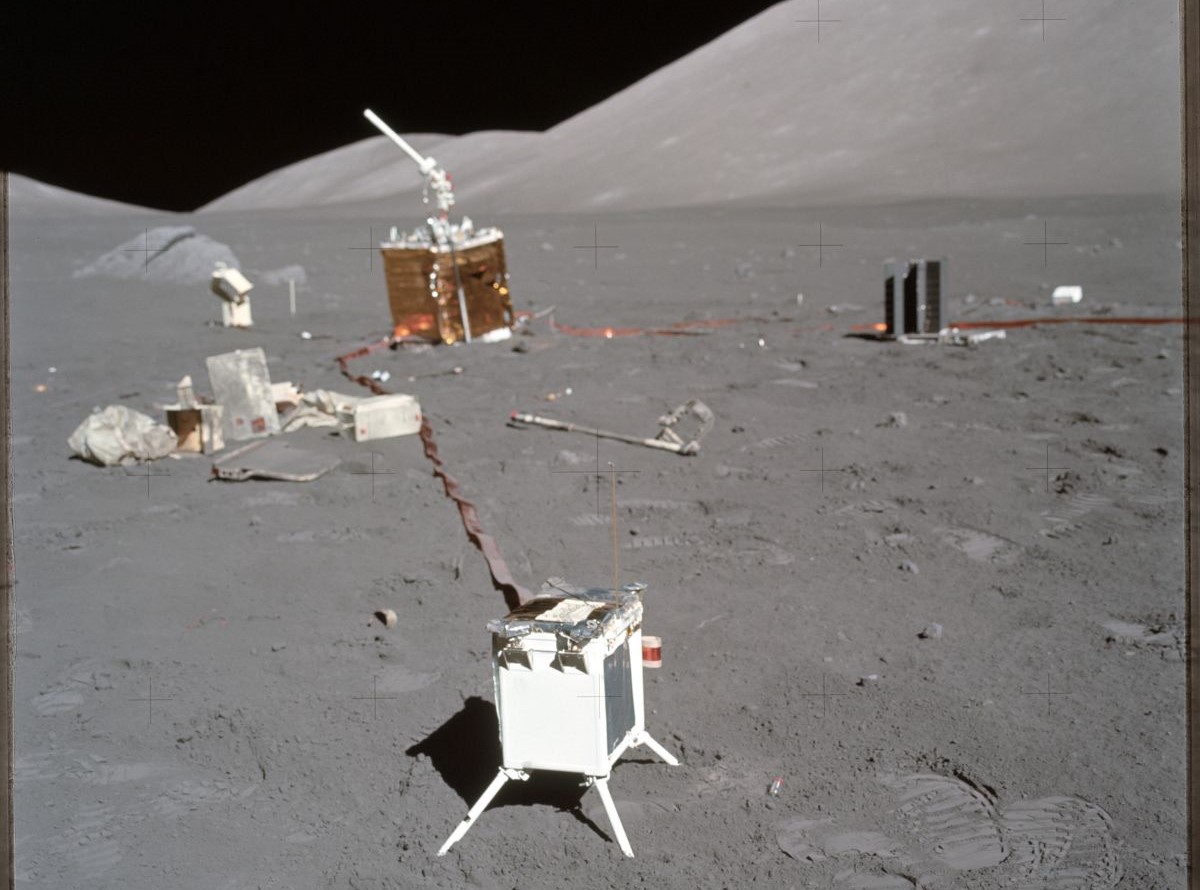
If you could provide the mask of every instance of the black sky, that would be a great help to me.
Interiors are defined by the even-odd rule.
[[[398,131],[460,133],[483,129],[547,129],[714,38],[772,4],[742,0],[713,4],[667,0],[587,2],[451,3],[365,2],[279,5],[246,1],[243,5],[165,3],[14,4],[0,30],[0,167],[77,191],[163,209],[189,210],[279,166],[376,134],[360,111],[371,106]]]

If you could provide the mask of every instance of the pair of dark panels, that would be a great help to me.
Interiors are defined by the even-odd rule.
[[[944,303],[942,280],[944,260],[921,260],[887,261],[885,284],[885,311],[886,335],[893,336],[916,334],[936,334],[945,326]]]

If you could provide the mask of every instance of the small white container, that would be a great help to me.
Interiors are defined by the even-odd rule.
[[[405,394],[393,394],[363,399],[342,412],[342,420],[347,426],[345,432],[357,442],[414,434],[420,431],[422,418],[419,403],[413,396]]]
[[[1082,286],[1060,286],[1055,288],[1052,294],[1052,301],[1053,305],[1062,305],[1070,303],[1079,303],[1082,299]]]

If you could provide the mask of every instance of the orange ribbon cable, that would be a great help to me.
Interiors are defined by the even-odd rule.
[[[433,475],[443,481],[445,495],[456,503],[468,538],[482,553],[487,563],[494,587],[502,593],[509,608],[513,609],[532,598],[532,594],[514,580],[494,538],[486,533],[481,526],[475,505],[464,497],[456,479],[448,473],[439,454],[428,415],[423,411],[419,436],[423,444],[424,453],[434,466]],[[352,374],[349,368],[349,362],[362,358],[391,345],[391,339],[384,339],[337,357],[337,364],[345,377],[379,395],[386,395],[392,393],[370,377]]]
[[[1030,327],[1043,324],[1071,324],[1078,323],[1132,325],[1188,324],[1189,319],[1169,317],[1129,317],[1084,316],[1076,317],[1035,318],[995,321],[950,322],[949,327],[962,330],[988,328],[1015,328]],[[1190,320],[1191,324],[1198,320]]]
[[[613,327],[575,327],[558,323],[551,317],[548,322],[555,331],[572,336],[611,338],[643,335],[682,336],[700,334],[706,330],[724,327],[741,323],[743,319],[720,319],[679,322],[663,328]]]

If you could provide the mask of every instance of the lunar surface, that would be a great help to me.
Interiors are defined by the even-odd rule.
[[[656,887],[1095,890],[1185,886],[1184,456],[1175,4],[1071,3],[1039,26],[1035,4],[821,4],[834,23],[814,32],[812,3],[786,2],[549,133],[413,138],[454,174],[462,213],[504,230],[514,307],[530,315],[507,342],[378,350],[348,365],[420,400],[443,461],[520,585],[612,583],[610,481],[588,471],[614,469],[620,581],[645,582],[645,631],[663,638],[663,667],[645,672],[646,727],[681,764],[635,748],[614,767],[610,786],[636,858],[622,856],[597,793],[566,773],[510,784],[446,857],[435,853],[496,773],[500,757],[486,624],[507,607],[416,435],[359,443],[320,427],[279,434],[283,441],[341,462],[315,482],[216,481],[209,455],[102,468],[71,457],[66,439],[95,409],[120,404],[161,420],[184,374],[210,394],[205,357],[261,346],[272,380],[363,397],[336,359],[391,332],[378,240],[423,220],[419,173],[393,145],[376,138],[277,172],[190,214],[170,214],[72,194],[16,176],[10,181],[15,601],[16,864],[21,888],[561,888]],[[1007,334],[971,347],[883,342],[867,336],[883,318],[883,263],[891,258],[945,258],[946,317]],[[711,407],[717,422],[692,457],[576,434],[507,424],[515,410],[650,438],[661,415],[694,397]],[[238,266],[254,284],[252,329],[225,329],[207,278],[217,260]],[[1060,285],[1082,286],[1080,303],[1052,304]]]

